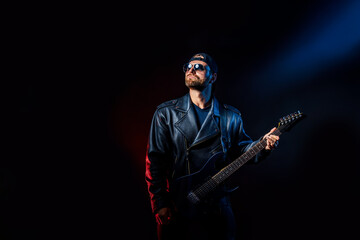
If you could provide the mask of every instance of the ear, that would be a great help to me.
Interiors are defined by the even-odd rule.
[[[217,78],[217,73],[213,73],[211,76],[209,83],[211,83],[211,84],[215,82]]]

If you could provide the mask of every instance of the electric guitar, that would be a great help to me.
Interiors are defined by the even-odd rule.
[[[221,169],[220,170],[216,168],[216,163],[221,159],[223,159],[223,152],[219,152],[210,157],[200,170],[191,174],[180,177],[174,180],[172,186],[175,190],[170,191],[175,194],[173,198],[175,202],[175,207],[179,210],[186,211],[192,209],[207,202],[211,199],[216,197],[223,196],[224,192],[220,186],[233,174],[242,166],[251,159],[258,153],[266,147],[266,139],[263,139],[229,164]],[[299,111],[281,118],[280,118],[277,129],[271,134],[279,136],[284,132],[288,131],[306,115]]]

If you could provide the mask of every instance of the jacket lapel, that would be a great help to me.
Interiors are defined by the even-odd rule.
[[[191,146],[193,146],[209,139],[220,133],[220,130],[218,124],[218,104],[217,99],[213,98],[212,104],[208,115],[203,124],[198,132],[194,141]]]
[[[191,104],[191,100],[189,94],[188,94],[183,97],[178,102],[176,106],[176,109],[183,112],[182,114],[183,116],[175,123],[175,127],[181,132],[186,139],[187,141],[187,147],[189,147],[196,137],[198,132],[198,129],[196,123],[196,118],[195,111],[192,106]]]
[[[195,110],[192,105],[192,103],[189,94],[187,94],[178,101],[175,108],[178,110],[183,112],[183,116],[175,123],[175,127],[183,134],[187,141],[187,147],[191,147],[206,140],[211,138],[220,133],[219,124],[219,116],[220,118],[219,109],[219,104],[216,98],[214,96],[212,103],[209,114],[208,115],[200,129],[197,128]]]

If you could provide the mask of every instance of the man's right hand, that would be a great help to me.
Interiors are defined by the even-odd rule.
[[[169,224],[172,219],[172,213],[170,208],[168,207],[164,207],[166,208],[162,208],[155,214],[156,220],[158,224],[162,224],[166,225]]]

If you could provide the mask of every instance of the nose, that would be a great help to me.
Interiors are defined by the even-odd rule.
[[[189,70],[188,68],[188,72],[192,72],[191,73],[195,72],[194,66],[192,66]]]

